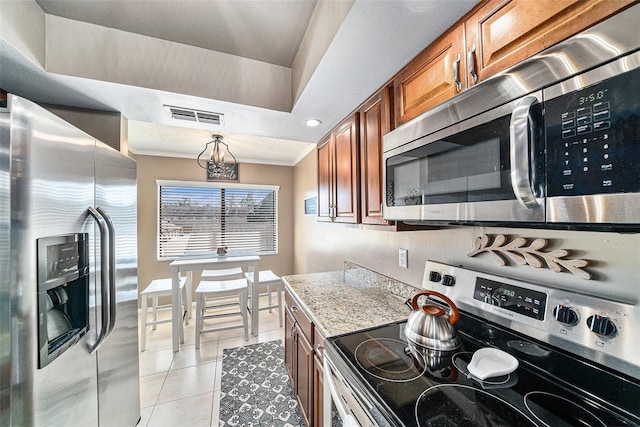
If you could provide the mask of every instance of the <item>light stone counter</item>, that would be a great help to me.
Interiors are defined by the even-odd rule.
[[[411,311],[403,302],[419,290],[417,289],[349,262],[345,262],[345,271],[340,271],[284,276],[283,280],[286,288],[310,318],[323,336],[328,337],[397,321],[406,320]]]

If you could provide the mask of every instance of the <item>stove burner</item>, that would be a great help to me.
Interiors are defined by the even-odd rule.
[[[425,390],[418,399],[415,406],[415,420],[419,426],[427,426],[438,425],[463,427],[468,426],[482,427],[497,426],[526,427],[537,427],[536,423],[523,412],[500,397],[492,395],[483,390],[460,384],[440,384]]]
[[[424,374],[426,370],[425,364],[415,360],[411,355],[406,352],[407,344],[399,340],[379,338],[381,339],[371,339],[364,341],[357,346],[355,350],[355,358],[359,365],[369,374],[379,379],[392,382],[406,382],[414,380]]]
[[[464,376],[477,382],[485,389],[498,388],[506,388],[514,386],[517,382],[517,374],[510,374],[493,377],[482,380],[472,375],[466,366],[470,363],[473,356],[473,352],[460,352],[453,355],[453,364]]]
[[[525,405],[535,418],[547,427],[554,427],[558,425],[558,419],[565,421],[567,426],[588,426],[595,427],[599,426],[606,427],[606,424],[593,414],[586,409],[567,399],[550,393],[538,391],[526,393],[524,400]]]

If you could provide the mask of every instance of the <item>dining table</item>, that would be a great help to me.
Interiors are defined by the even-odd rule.
[[[260,258],[254,251],[242,250],[230,250],[226,253],[220,255],[215,251],[211,251],[188,253],[177,258],[170,263],[172,283],[172,301],[179,301],[179,294],[180,290],[179,283],[181,274],[186,272],[187,278],[185,285],[187,292],[187,319],[191,316],[192,304],[193,272],[211,269],[223,269],[240,267],[254,273],[254,283],[259,283],[259,266]],[[179,351],[180,341],[180,329],[183,318],[182,307],[177,303],[172,303],[172,345],[174,353]],[[250,295],[251,329],[252,335],[257,336],[259,331],[259,286],[252,286]]]

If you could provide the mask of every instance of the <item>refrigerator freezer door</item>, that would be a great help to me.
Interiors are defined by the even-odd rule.
[[[116,271],[110,271],[110,275],[115,282],[115,307],[110,304],[113,329],[98,350],[99,427],[135,426],[140,418],[139,364],[137,306],[137,215],[136,166],[135,162],[102,143],[96,142],[96,208],[112,221],[115,231],[115,256],[112,261]]]
[[[2,132],[4,136],[8,125],[10,136],[11,173],[10,202],[11,207],[10,274],[2,278],[10,278],[12,308],[11,317],[11,419],[9,425],[19,426],[65,426],[74,425],[97,426],[97,391],[96,356],[88,353],[86,339],[96,332],[95,313],[90,314],[90,330],[80,341],[42,369],[38,369],[37,270],[37,238],[70,233],[88,233],[90,242],[95,242],[93,221],[87,219],[87,209],[94,202],[94,154],[95,140],[42,108],[24,99],[9,96],[10,112],[8,120],[2,119]],[[95,273],[95,262],[88,267]]]
[[[0,108],[0,411],[0,425],[7,426],[10,422],[10,405],[11,341],[11,282],[7,279],[11,276],[10,263],[10,155],[10,130],[8,123],[10,116],[9,112]]]

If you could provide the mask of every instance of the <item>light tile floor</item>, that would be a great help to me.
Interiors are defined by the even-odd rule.
[[[185,327],[185,342],[181,346],[179,352],[173,353],[171,343],[171,323],[159,324],[154,332],[149,325],[147,329],[146,351],[140,353],[141,419],[138,427],[162,427],[187,426],[194,427],[219,425],[218,420],[223,349],[279,339],[284,340],[284,329],[279,326],[277,309],[271,312],[264,310],[260,312],[260,331],[258,336],[249,335],[249,341],[244,340],[242,329],[208,333],[201,336],[201,344],[199,349],[195,350],[195,316]],[[170,308],[158,311],[158,318],[170,318]]]

